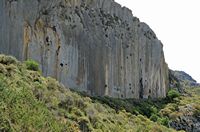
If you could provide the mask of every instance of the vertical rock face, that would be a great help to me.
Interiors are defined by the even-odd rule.
[[[154,98],[161,97],[165,97],[168,85],[168,67],[165,61],[163,51],[163,46],[154,33],[145,23],[141,23],[138,18],[134,17],[129,9],[122,7],[112,0],[0,0],[0,53],[15,55],[18,59],[25,60],[30,58],[38,61],[41,65],[42,72],[46,76],[51,76],[57,79],[65,85],[74,89],[87,92],[92,95],[107,96],[123,98],[146,98],[150,97]]]

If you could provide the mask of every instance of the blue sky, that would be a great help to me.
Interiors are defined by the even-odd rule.
[[[188,73],[195,79],[200,83],[200,0],[114,0],[117,2],[124,6],[125,6],[132,10],[134,16],[138,17],[141,21],[146,23],[153,29],[157,36],[162,42],[164,46],[165,57],[166,61],[171,69],[176,70],[180,70],[184,71]]]

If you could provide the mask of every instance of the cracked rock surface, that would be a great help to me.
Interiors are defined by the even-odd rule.
[[[86,92],[91,95],[118,97],[119,98],[144,98],[153,97],[151,98],[165,97],[168,85],[168,67],[165,62],[162,43],[157,38],[155,34],[147,24],[140,22],[138,18],[134,17],[129,9],[122,7],[117,3],[112,0],[0,0],[0,53],[15,55],[19,60],[33,59],[39,62],[44,76],[51,76],[57,79],[65,85],[69,87],[77,90]]]

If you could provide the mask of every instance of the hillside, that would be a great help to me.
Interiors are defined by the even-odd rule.
[[[187,87],[185,90],[185,94],[184,94],[177,98],[175,98],[173,102],[167,104],[164,108],[159,111],[159,114],[162,116],[166,116],[171,120],[169,124],[169,125],[177,130],[184,130],[187,132],[199,132],[200,130],[200,101],[199,103],[200,97],[200,87]]]
[[[138,115],[134,115],[123,110],[116,110],[96,99],[92,99],[89,97],[73,92],[66,88],[61,84],[59,84],[56,80],[49,77],[46,78],[42,76],[38,70],[38,65],[33,61],[26,61],[25,63],[21,63],[14,58],[9,56],[0,55],[0,131],[44,131],[69,131],[73,132],[78,131],[85,131],[83,132],[92,131],[106,131],[121,132],[125,131],[136,132],[142,132],[147,131],[158,132],[162,131],[165,132],[174,130],[150,121],[147,117],[139,114]]]

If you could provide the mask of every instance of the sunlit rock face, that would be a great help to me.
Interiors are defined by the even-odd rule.
[[[134,17],[129,9],[122,7],[112,0],[0,0],[0,53],[15,55],[19,60],[33,59],[39,62],[44,76],[51,76],[57,79],[68,87],[81,91],[87,92],[88,94],[96,96],[108,96],[120,98],[152,98],[165,97],[168,85],[168,67],[165,62],[162,43],[157,38],[154,32],[145,23],[141,23],[138,18]]]

